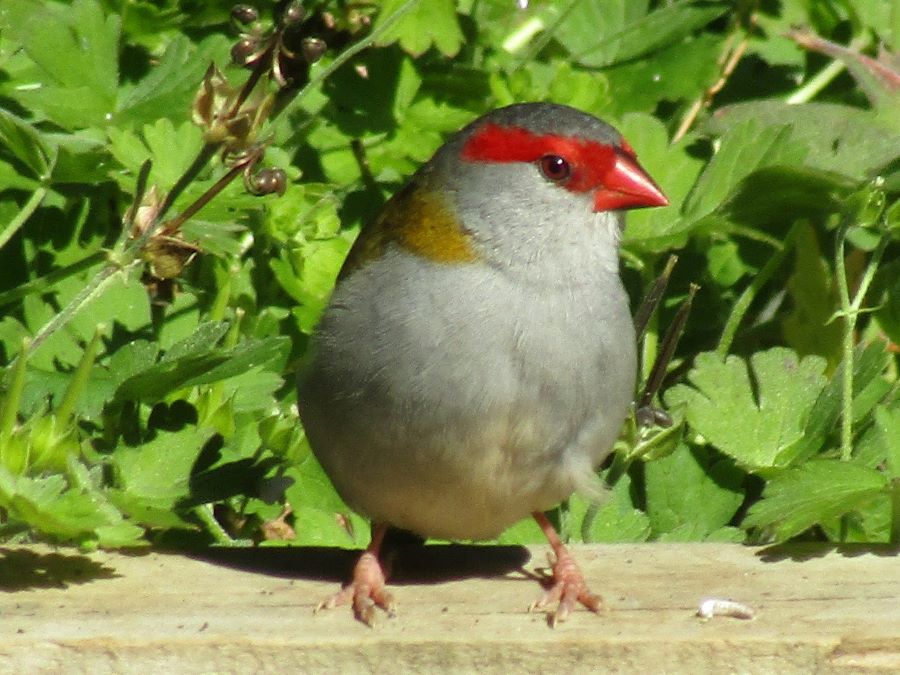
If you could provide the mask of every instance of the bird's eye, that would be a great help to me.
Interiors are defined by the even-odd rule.
[[[565,180],[571,175],[571,169],[569,163],[563,158],[557,155],[545,155],[539,161],[540,169],[543,175],[549,180],[555,182],[560,182]]]

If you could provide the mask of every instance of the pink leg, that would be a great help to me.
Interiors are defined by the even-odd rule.
[[[577,602],[594,612],[598,612],[601,606],[601,598],[590,591],[575,560],[562,542],[554,527],[543,513],[534,511],[533,516],[549,541],[556,560],[551,560],[552,568],[552,584],[532,606],[529,610],[541,610],[558,601],[557,609],[548,616],[551,627],[565,620],[575,607]]]
[[[315,611],[333,608],[351,601],[354,613],[357,619],[370,626],[374,625],[376,607],[383,609],[389,616],[393,616],[395,610],[392,597],[385,588],[386,575],[378,557],[388,525],[374,524],[370,544],[360,557],[355,565],[351,582],[340,591],[319,604]]]

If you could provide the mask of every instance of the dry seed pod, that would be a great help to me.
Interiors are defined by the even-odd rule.
[[[195,245],[175,237],[164,236],[155,238],[149,241],[142,254],[143,259],[148,263],[151,275],[156,279],[165,280],[174,278],[181,274],[182,270],[196,255],[200,249]]]
[[[286,189],[286,174],[281,168],[268,168],[258,171],[255,175],[248,172],[244,173],[244,180],[246,188],[253,194],[259,196],[276,193],[280,196],[283,195]]]
[[[302,6],[302,3],[294,1],[290,3],[282,14],[282,21],[284,26],[295,26],[302,22],[306,17],[306,13]]]
[[[240,66],[246,65],[252,61],[254,56],[258,52],[259,44],[256,39],[249,37],[244,37],[231,47],[231,59],[234,64]]]
[[[231,11],[231,16],[232,20],[239,24],[246,25],[256,22],[259,18],[259,14],[256,8],[250,5],[244,4],[238,4],[233,7]]]
[[[323,55],[327,48],[325,41],[319,38],[313,37],[308,37],[303,39],[301,46],[302,53],[305,60],[310,64],[316,63]]]

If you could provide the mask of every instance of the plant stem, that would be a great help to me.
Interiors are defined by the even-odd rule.
[[[845,70],[846,66],[842,61],[834,60],[826,66],[786,99],[786,103],[793,105],[805,103],[809,102],[813,98],[841,73]]]
[[[723,358],[727,355],[739,326],[750,306],[758,293],[782,263],[787,254],[793,247],[795,238],[799,228],[799,224],[795,223],[788,232],[780,249],[773,254],[744,291],[735,303],[724,328],[715,352]]]
[[[212,511],[212,506],[209,504],[203,504],[193,509],[192,512],[202,524],[213,538],[216,545],[232,547],[244,545],[243,542],[236,541],[229,535],[216,519]]]
[[[156,232],[166,236],[171,236],[178,232],[181,226],[198,212],[225,188],[237,176],[248,167],[258,161],[263,155],[263,147],[256,147],[237,163],[213,185],[183,211],[169,221],[158,226]]]
[[[840,74],[847,68],[842,60],[834,60],[784,100],[791,105],[807,103],[830,84]],[[866,48],[870,41],[867,35],[851,41],[848,49],[856,51]]]
[[[70,265],[56,269],[43,276],[34,279],[0,294],[0,307],[4,306],[30,294],[45,292],[58,282],[76,274],[104,260],[106,256],[105,251],[97,251]]]
[[[93,337],[85,348],[81,359],[72,377],[60,403],[54,413],[60,428],[64,428],[67,424],[70,417],[73,413],[78,399],[86,388],[96,356],[104,328],[103,324],[98,324]]]
[[[159,209],[157,216],[157,222],[161,221],[179,195],[183,192],[221,147],[222,143],[207,143],[202,148],[190,166],[179,178],[167,194]],[[148,227],[144,236],[136,241],[144,242],[157,232],[155,227]]]
[[[678,343],[682,334],[690,312],[693,300],[700,287],[695,284],[691,284],[687,298],[679,308],[662,340],[661,349],[652,365],[646,384],[637,404],[639,408],[649,407],[661,386]]]
[[[26,365],[26,355],[29,344],[28,338],[23,338],[19,354],[7,370],[7,380],[5,391],[0,399],[0,442],[6,442],[14,429],[25,381]]]
[[[26,203],[0,233],[0,249],[2,249],[5,245],[24,224],[39,206],[48,192],[47,187],[40,187],[34,191],[29,199]]]
[[[33,339],[28,349],[29,353],[33,353],[48,337],[65,324],[88,302],[102,293],[113,277],[120,269],[118,265],[110,264],[100,270],[88,284],[70,301],[68,305],[43,326]],[[137,260],[133,258],[128,262],[126,269],[136,264]]]
[[[835,267],[839,298],[843,320],[842,342],[843,364],[841,390],[841,458],[845,461],[850,459],[852,452],[852,409],[853,387],[853,331],[856,317],[851,317],[851,306],[845,261],[845,250],[846,238],[850,225],[846,218],[839,228],[836,237]]]
[[[677,260],[678,256],[673,254],[669,256],[662,273],[653,280],[642,302],[634,316],[634,324],[637,341],[640,345],[650,319],[653,315],[661,302]],[[650,271],[652,266],[648,266],[646,271]]]
[[[851,301],[845,261],[845,252],[846,238],[851,225],[848,218],[838,228],[835,257],[835,265],[840,304],[839,316],[843,318],[842,348],[843,356],[843,366],[841,387],[842,395],[841,434],[841,459],[847,461],[852,458],[853,420],[852,410],[853,398],[854,356],[856,322],[861,311],[863,301],[876,272],[882,256],[888,244],[889,236],[883,233],[867,264],[852,300]]]

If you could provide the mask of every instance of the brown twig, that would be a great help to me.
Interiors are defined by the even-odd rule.
[[[264,153],[264,146],[256,146],[237,161],[231,169],[218,180],[196,200],[183,211],[160,227],[159,234],[163,236],[173,236],[187,220],[192,217],[216,196],[239,175],[261,159]]]
[[[873,75],[877,79],[890,91],[900,91],[900,74],[887,64],[872,58],[854,49],[832,42],[821,37],[808,28],[793,28],[786,33],[786,37],[790,38],[803,48],[821,53],[832,58],[842,59],[846,62],[857,62]]]
[[[650,406],[659,389],[668,370],[668,367],[684,329],[689,315],[694,297],[699,288],[696,284],[690,284],[688,296],[679,308],[668,330],[663,339],[661,349],[654,364],[638,403],[638,408],[645,408]]]
[[[678,259],[677,255],[671,254],[668,259],[662,273],[656,278],[645,296],[633,319],[638,344],[643,338],[649,320],[658,307],[666,289],[675,265]]]
[[[702,96],[693,103],[685,115],[672,140],[673,144],[684,137],[693,125],[702,109],[710,105],[715,95],[722,90],[746,51],[749,43],[749,37],[746,33],[732,50],[729,44],[723,53],[722,66],[718,80],[705,91]]]

